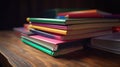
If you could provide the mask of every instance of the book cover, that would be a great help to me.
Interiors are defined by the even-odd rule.
[[[101,22],[99,23],[104,22],[110,22],[108,23],[113,22],[119,22],[120,20],[118,19],[109,19],[105,18],[107,19],[101,18],[87,18],[73,19],[63,19],[49,18],[27,18],[27,20],[26,18],[27,22],[32,23],[41,23],[52,24],[65,25],[77,24],[86,23],[96,23]]]
[[[101,18],[109,16],[113,15],[112,14],[102,11],[95,9],[92,9],[88,10],[84,10],[76,11],[66,12],[58,13],[58,16],[65,16],[69,18]]]
[[[82,39],[70,41],[63,41],[49,38],[37,35],[32,35],[34,36],[20,36],[23,38],[31,41],[40,45],[49,49],[53,51],[55,51],[68,48],[69,47],[80,46],[85,45],[86,41],[87,43],[86,39]]]
[[[21,41],[28,45],[33,47],[49,55],[54,56],[64,55],[65,54],[76,51],[77,50],[79,50],[83,48],[82,46],[70,47],[69,48],[57,51],[52,51],[42,46],[28,40],[23,38],[21,38]]]

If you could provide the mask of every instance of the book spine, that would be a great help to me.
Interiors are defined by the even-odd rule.
[[[36,29],[48,32],[58,34],[62,35],[66,35],[67,33],[67,31],[65,30],[56,29],[52,28],[44,27],[41,26],[29,25],[30,28]]]
[[[33,22],[41,23],[45,23],[56,24],[65,25],[66,20],[64,19],[55,19],[43,18],[27,18],[26,20],[29,22],[35,23]]]
[[[48,54],[52,56],[54,55],[54,52],[46,48],[36,44],[23,38],[21,38],[21,41],[28,45],[33,47],[39,50]]]

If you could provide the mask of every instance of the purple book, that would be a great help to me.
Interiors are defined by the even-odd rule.
[[[15,31],[16,36],[20,37],[22,34],[28,35],[32,35],[35,34],[27,30],[23,27],[15,27],[14,29],[13,27],[14,33]]]
[[[114,33],[107,35],[99,36],[91,39],[91,42],[92,46],[90,47],[93,47],[97,49],[105,50],[106,51],[115,53],[120,54],[120,32],[116,33]]]

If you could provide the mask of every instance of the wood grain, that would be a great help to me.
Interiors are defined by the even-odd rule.
[[[60,56],[56,57],[49,56],[49,55],[42,52],[27,45],[26,45],[20,41],[21,40],[17,37],[16,36],[13,31],[0,31],[0,52],[8,61],[11,66],[16,67],[120,67],[120,55],[110,53],[94,49],[91,48],[77,51],[75,52]],[[2,62],[1,59],[0,62]]]

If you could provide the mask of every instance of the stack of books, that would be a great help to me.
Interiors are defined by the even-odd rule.
[[[90,10],[85,10],[75,11],[59,13],[57,14],[57,18],[30,18],[32,17],[27,18],[27,20],[29,23],[24,26],[30,33],[29,34],[31,35],[28,35],[28,33],[23,33],[21,36],[21,40],[25,43],[52,56],[56,56],[66,54],[80,49],[84,47],[82,46],[88,41],[85,39],[89,38],[112,33],[112,27],[120,25],[120,20],[117,18],[111,18],[112,14],[98,10],[94,9]]]

